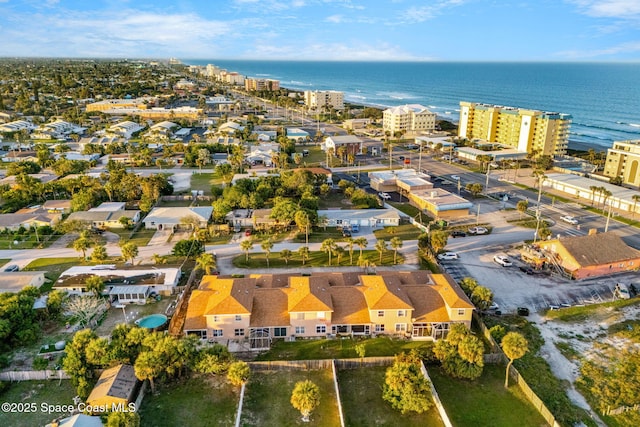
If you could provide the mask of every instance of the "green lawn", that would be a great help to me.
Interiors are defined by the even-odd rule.
[[[338,381],[345,420],[345,425],[351,427],[367,427],[377,425],[381,426],[424,427],[438,427],[444,425],[435,407],[423,414],[412,413],[403,415],[398,411],[393,409],[390,404],[382,399],[382,389],[385,377],[386,367],[366,367],[368,368],[348,369],[338,371]]]
[[[4,410],[0,412],[0,425],[5,426],[42,426],[50,422],[56,418],[62,418],[70,415],[70,413],[62,413],[42,411],[41,404],[52,405],[73,405],[73,397],[76,396],[76,390],[68,380],[50,380],[46,381],[27,381],[11,383],[5,391],[0,394],[0,402],[5,403],[36,404],[35,411],[23,411],[10,413]]]
[[[243,426],[276,426],[280,427],[291,426],[323,426],[332,427],[340,425],[338,411],[337,400],[333,384],[331,370],[315,370],[277,371],[253,373],[248,383],[246,390],[241,422]],[[320,405],[311,414],[309,423],[302,422],[300,412],[293,408],[290,402],[291,394],[296,383],[307,379],[312,381],[320,388]]]
[[[200,173],[197,170],[191,177],[191,181],[190,185],[192,190],[198,190],[203,191],[203,195],[211,195],[211,187],[214,185],[219,185],[223,183],[223,179],[215,174],[207,171]]]
[[[490,426],[494,427],[529,426],[547,426],[546,422],[530,403],[526,399],[517,385],[510,385],[508,390],[504,388],[505,367],[498,365],[485,365],[482,377],[475,381],[455,379],[448,376],[439,368],[431,366],[428,370],[439,396],[453,424],[457,426]]]
[[[405,240],[417,240],[419,235],[423,234],[422,230],[411,224],[407,224],[396,226],[384,227],[384,229],[379,229],[374,231],[374,234],[377,239],[382,240],[390,241],[392,238],[397,237],[404,241]]]
[[[0,235],[0,249],[22,249],[45,248],[49,246],[58,239],[61,235],[49,235],[43,236],[39,235],[36,237],[35,233],[28,233],[20,236],[16,235]]]
[[[376,337],[378,338],[354,339],[349,338],[343,339],[300,340],[293,342],[275,341],[270,350],[259,355],[255,360],[312,360],[319,359],[352,358],[358,357],[354,347],[358,344],[365,344],[366,356],[373,357],[393,356],[404,351],[408,352],[413,349],[417,349],[428,354],[433,346],[432,342],[395,339],[387,337]]]
[[[334,227],[322,228],[313,227],[309,234],[308,239],[309,243],[320,243],[326,239],[331,238],[337,241],[342,241],[344,238],[341,231]],[[306,237],[304,233],[298,233],[293,241],[297,243],[305,243]],[[357,238],[357,234],[351,237]]]
[[[294,251],[291,258],[287,264],[281,257],[279,252],[272,252],[269,257],[269,268],[318,267],[329,266],[327,253],[318,251],[309,253],[309,257],[303,266],[300,256]],[[267,267],[267,262],[265,253],[250,253],[249,258],[247,263],[246,254],[242,253],[233,258],[233,266],[240,268],[262,268]],[[377,266],[381,266],[394,265],[393,261],[394,256],[392,250],[388,250],[383,254],[381,263],[379,253],[374,250],[363,250],[363,257]],[[347,249],[338,264],[337,257],[332,255],[331,266],[356,266],[359,255],[359,249],[354,247],[353,256],[353,265],[350,262],[350,257]],[[402,264],[404,260],[400,253],[397,257],[397,264]],[[253,247],[260,248],[260,242],[256,242]],[[239,247],[237,252],[242,252]]]
[[[5,265],[12,259],[0,259],[0,267]]]
[[[131,242],[138,246],[138,247],[147,246],[154,234],[155,230],[141,228],[133,233],[131,230],[117,229],[111,229],[110,231],[119,235],[121,240],[122,241]]]
[[[318,166],[326,161],[326,155],[324,151],[322,151],[319,145],[296,145],[296,152],[302,154],[303,150],[309,150],[309,155],[302,158],[303,165],[305,164],[308,166]],[[335,159],[337,164],[338,159]]]
[[[199,376],[170,383],[158,385],[156,395],[149,393],[145,396],[139,412],[141,417],[140,427],[156,427],[188,425],[192,427],[223,426],[233,426],[237,409],[239,394],[223,377]]]
[[[83,262],[80,257],[67,257],[65,258],[43,258],[37,259],[25,266],[23,270],[32,271],[46,271],[45,276],[50,282],[42,286],[41,289],[43,292],[51,289],[51,286],[55,283],[62,272],[74,266],[81,265],[92,265],[95,263]]]
[[[318,201],[318,209],[327,209],[336,208],[345,209],[349,209],[353,207],[350,203],[343,203],[349,200],[344,193],[340,192],[331,192],[327,194],[320,197]]]

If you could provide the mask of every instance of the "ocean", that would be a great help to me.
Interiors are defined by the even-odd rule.
[[[183,60],[185,64],[196,65],[213,64],[225,69],[238,72],[248,77],[278,79],[283,87],[299,90],[335,90],[344,92],[345,101],[381,107],[388,107],[411,103],[423,104],[442,118],[457,122],[459,117],[459,101],[467,101],[571,114],[573,118],[569,140],[577,146],[586,146],[601,150],[611,147],[613,141],[640,139],[640,63],[576,63],[442,62],[330,62],[213,60]]]

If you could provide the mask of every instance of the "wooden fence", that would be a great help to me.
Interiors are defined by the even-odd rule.
[[[640,405],[636,404],[637,405],[629,406],[623,406],[613,409],[608,408],[607,410],[603,412],[603,414],[608,416],[615,415],[619,415],[626,412],[633,411],[639,411],[640,409]]]
[[[69,379],[70,377],[62,370],[38,370],[36,371],[32,370],[30,371],[8,371],[0,372],[0,380],[5,381],[19,381],[40,380],[63,379]]]

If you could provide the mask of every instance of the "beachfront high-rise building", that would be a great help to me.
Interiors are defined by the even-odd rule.
[[[478,139],[510,146],[524,152],[551,156],[564,155],[567,149],[569,132],[572,118],[569,114],[542,111],[467,102],[463,101],[460,104],[460,118],[458,136],[469,139]]]
[[[392,135],[399,131],[405,134],[418,134],[421,132],[434,132],[436,124],[436,114],[430,111],[424,106],[417,104],[408,104],[383,110],[383,130],[391,132]]]
[[[306,107],[310,109],[314,109],[319,112],[326,108],[332,108],[336,110],[344,110],[344,96],[343,92],[337,91],[322,91],[316,90],[314,91],[304,91],[304,99]]]
[[[613,178],[621,176],[624,184],[640,187],[640,140],[630,140],[628,141],[615,141],[612,148],[608,149],[604,170],[604,175]]]
[[[245,81],[245,90],[250,91],[276,91],[280,89],[280,80],[247,78]]]

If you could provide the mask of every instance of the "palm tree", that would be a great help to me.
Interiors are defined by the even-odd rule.
[[[197,268],[204,270],[207,275],[211,275],[211,269],[216,267],[216,261],[212,253],[204,253],[200,254],[196,259]]]
[[[245,252],[246,259],[245,257],[246,262],[248,262],[249,256],[249,252],[253,247],[253,242],[249,239],[245,239],[247,240],[243,240],[240,244],[240,248]]]
[[[402,248],[403,244],[403,242],[400,238],[396,237],[393,237],[390,241],[390,245],[392,249],[393,247],[394,253],[394,264],[398,263],[397,262],[397,255],[398,249]]]
[[[327,253],[328,254],[328,258],[329,266],[331,266],[331,257],[332,253],[336,246],[334,239],[328,238],[323,241],[321,245],[321,249],[322,251]]]
[[[305,261],[309,258],[309,247],[307,246],[300,246],[297,252],[300,256],[302,260],[302,265],[305,265]]]
[[[612,192],[603,187],[602,186],[601,194],[604,196],[602,204],[602,208],[603,216],[605,213],[605,207],[607,199],[613,194]]]
[[[280,256],[285,262],[288,266],[288,261],[291,259],[292,255],[292,251],[288,249],[282,249],[280,252]]]
[[[301,231],[305,232],[305,240],[307,246],[308,244],[309,227],[311,226],[311,220],[307,211],[303,210],[298,210],[294,216],[294,220],[296,224]]]
[[[375,245],[375,249],[379,254],[379,262],[382,263],[382,258],[384,253],[387,249],[387,242],[384,240],[378,240]]]
[[[336,257],[337,261],[337,265],[340,265],[340,263],[345,251],[344,247],[337,245],[336,246],[333,251],[333,253]]]
[[[368,243],[367,239],[364,237],[361,237],[354,239],[354,244],[358,246],[360,251],[359,256],[360,257],[364,256],[363,255],[363,249],[367,247]]]
[[[350,257],[350,265],[353,265],[353,248],[355,244],[355,239],[351,238],[353,237],[349,237],[345,239],[346,245],[347,246]]]
[[[86,258],[86,251],[91,247],[91,243],[90,239],[86,236],[86,233],[81,233],[79,237],[75,240],[74,239],[73,246],[74,250],[75,250],[82,253],[82,257],[84,261]]]
[[[265,253],[266,260],[267,264],[267,267],[269,267],[269,257],[272,249],[274,245],[272,241],[269,238],[261,243],[261,247]]]
[[[127,242],[120,245],[122,256],[125,260],[130,260],[132,266],[134,264],[134,260],[137,255],[138,257],[138,247],[135,243],[131,242]]]
[[[591,191],[592,195],[591,206],[593,206],[595,201],[595,195],[598,190],[599,192],[599,187],[594,185],[593,185],[589,187]]]
[[[511,366],[514,360],[523,357],[528,351],[528,341],[520,334],[516,332],[508,332],[503,338],[501,343],[503,351],[509,360],[506,370],[505,384],[505,388],[508,388],[509,372]]]

